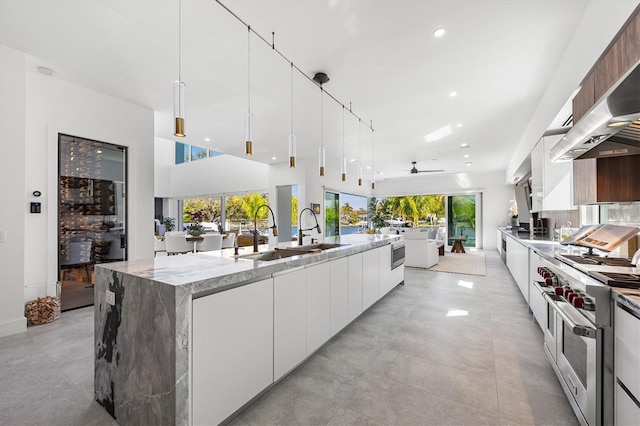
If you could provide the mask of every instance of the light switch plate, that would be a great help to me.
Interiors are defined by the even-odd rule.
[[[0,230],[0,243],[4,243],[5,241],[5,232],[4,230]]]
[[[106,291],[106,303],[113,306],[114,304],[115,306],[115,293],[111,291],[107,290]]]

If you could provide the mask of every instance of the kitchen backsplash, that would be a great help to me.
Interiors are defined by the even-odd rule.
[[[612,204],[600,206],[601,221],[604,223],[628,226],[635,226],[640,227],[640,202],[634,202],[636,203],[622,204]]]

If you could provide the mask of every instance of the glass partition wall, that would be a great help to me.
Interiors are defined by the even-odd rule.
[[[61,302],[63,311],[93,304],[93,266],[99,263],[126,260],[126,224],[127,218],[126,187],[126,164],[127,152],[125,147],[59,134],[58,257],[59,280],[61,284]]]

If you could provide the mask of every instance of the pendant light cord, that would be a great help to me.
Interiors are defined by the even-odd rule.
[[[343,104],[342,109],[342,153],[343,159],[345,156],[345,108]]]
[[[181,0],[178,0],[178,22],[178,55],[179,87],[180,88],[182,83],[181,72]]]
[[[247,23],[229,8],[220,0],[213,0],[241,23],[247,27],[249,33],[253,32],[256,36],[270,47],[274,51],[294,68],[301,75],[314,84],[317,84],[312,77],[308,75],[297,66],[275,47],[275,43],[269,41],[257,32]],[[329,92],[322,90],[334,101],[344,107],[344,104]],[[349,113],[360,121],[363,120],[349,107]],[[274,36],[272,32],[272,41]],[[365,126],[370,127],[366,123]]]
[[[291,98],[291,132],[292,136],[294,133],[294,109],[293,105],[294,99],[294,88],[293,84],[294,74],[293,75],[294,67],[293,62],[291,62],[291,94],[290,92]]]
[[[248,114],[250,117],[251,113],[251,91],[250,87],[251,83],[251,42],[250,44],[251,38],[251,29],[250,25],[247,26],[248,30]]]
[[[321,141],[321,148],[324,148],[323,139],[323,90],[322,84],[320,84],[320,94],[321,118],[321,127],[320,131]]]

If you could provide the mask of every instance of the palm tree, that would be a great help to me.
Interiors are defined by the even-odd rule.
[[[256,193],[248,194],[243,197],[243,202],[242,207],[244,211],[247,215],[250,220],[253,220],[256,216],[256,210],[257,212],[257,219],[260,220],[267,219],[268,209],[260,209],[258,212],[258,208],[263,205],[268,204],[268,199],[264,194]]]

